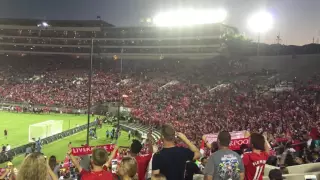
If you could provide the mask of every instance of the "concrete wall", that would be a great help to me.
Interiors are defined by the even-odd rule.
[[[289,180],[304,180],[305,175],[316,175],[319,180],[320,178],[320,163],[309,163],[311,164],[306,164],[294,166],[289,166],[288,168],[289,174],[285,175],[284,176]],[[268,175],[270,170],[277,168],[277,167],[266,165],[264,173],[264,180],[270,179],[268,177]]]

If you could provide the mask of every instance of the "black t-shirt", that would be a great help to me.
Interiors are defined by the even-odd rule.
[[[185,180],[193,180],[193,175],[196,174],[201,174],[200,168],[197,166],[195,162],[191,161],[189,161],[188,163],[187,161],[186,168]]]
[[[182,147],[174,147],[170,148],[164,148],[160,151],[154,154],[152,162],[152,170],[160,170],[160,173],[166,176],[167,180],[184,180],[184,175],[186,164],[187,161],[192,160],[194,156],[194,152],[193,152],[189,149]]]

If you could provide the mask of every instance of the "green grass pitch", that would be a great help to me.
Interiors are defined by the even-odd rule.
[[[12,148],[28,143],[29,125],[49,120],[63,120],[63,129],[66,130],[74,127],[78,124],[81,125],[86,124],[87,120],[87,116],[83,115],[55,114],[28,114],[20,113],[0,112],[0,120],[1,118],[0,129],[0,145],[5,144],[10,144]],[[74,147],[76,147],[86,143],[86,131],[81,131],[81,132],[54,142],[47,145],[44,145],[42,150],[44,154],[48,157],[52,155],[56,156],[58,160],[64,160],[67,150],[67,146],[70,141]],[[111,143],[111,139],[106,139],[105,134],[106,129],[112,129],[112,127],[104,124],[102,129],[97,129],[98,139],[90,139],[90,145],[100,145],[104,144]],[[118,141],[118,146],[129,146],[130,142],[128,139],[127,132],[123,131]],[[19,166],[23,160],[25,154],[16,156],[13,160],[13,164],[16,166]],[[8,137],[6,140],[3,133],[4,129],[8,129]],[[95,117],[91,117],[91,121],[93,121]],[[2,164],[0,167],[5,167]]]

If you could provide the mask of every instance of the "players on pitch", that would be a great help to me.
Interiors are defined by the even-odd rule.
[[[6,140],[8,135],[8,130],[6,129],[4,129],[4,136]]]

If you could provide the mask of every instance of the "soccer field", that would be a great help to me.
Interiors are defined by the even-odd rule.
[[[63,120],[63,129],[65,130],[69,129],[69,122],[70,124],[70,128],[74,128],[77,124],[82,125],[87,123],[87,116],[83,115],[55,114],[26,114],[20,113],[0,112],[1,123],[0,126],[0,131],[2,131],[2,135],[0,136],[1,144],[10,144],[12,148],[25,144],[29,143],[28,141],[29,125],[41,122],[48,120]],[[43,145],[43,153],[47,156],[56,155],[58,160],[64,160],[67,150],[67,146],[70,141],[74,147],[76,147],[86,143],[86,131],[82,131],[78,133],[68,137],[62,139],[47,145]],[[111,126],[103,125],[103,129],[97,129],[98,139],[94,140],[95,139],[90,140],[90,145],[100,145],[104,144],[111,143],[110,139],[107,140],[105,136],[105,131],[112,128]],[[127,137],[127,132],[122,132],[121,136],[118,142],[118,145],[123,146],[128,146],[130,143]],[[22,155],[16,156],[13,160],[14,165],[19,166],[24,158],[24,154]],[[8,130],[8,138],[5,140],[3,132],[4,128]],[[95,118],[90,118],[92,122]]]

